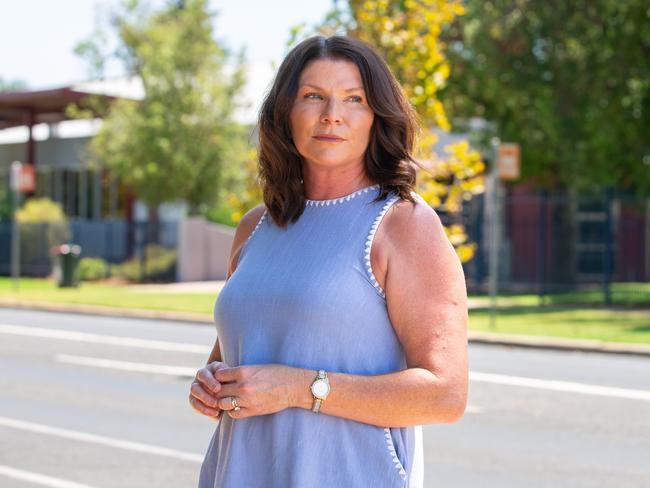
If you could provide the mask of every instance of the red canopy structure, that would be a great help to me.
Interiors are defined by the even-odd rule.
[[[0,130],[20,126],[27,126],[29,130],[29,136],[26,146],[25,164],[35,164],[35,146],[33,138],[33,126],[40,123],[53,123],[68,119],[65,113],[66,107],[71,103],[79,104],[87,97],[92,95],[111,100],[117,97],[80,90],[74,87],[64,87],[52,89],[33,91],[7,92],[0,93]]]

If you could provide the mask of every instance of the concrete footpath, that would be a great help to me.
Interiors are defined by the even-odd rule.
[[[643,355],[650,357],[650,344],[639,344],[608,342],[592,340],[568,339],[538,336],[532,336],[470,331],[468,337],[470,343],[477,343],[521,347],[606,353]],[[5,298],[0,298],[0,308],[10,308],[121,317],[177,321],[213,325],[213,319],[211,315],[185,312],[173,312],[153,310],[108,307],[93,305],[71,304],[20,300]],[[129,285],[130,290],[141,292],[198,293],[218,293],[223,285],[223,281],[142,285]],[[470,301],[469,308],[478,308],[483,302],[478,303]]]

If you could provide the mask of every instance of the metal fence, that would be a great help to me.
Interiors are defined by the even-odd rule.
[[[545,191],[532,192],[520,189],[510,189],[500,196],[494,211],[487,203],[484,195],[471,201],[457,218],[465,226],[470,240],[477,244],[476,256],[464,266],[470,292],[480,293],[487,292],[489,253],[492,212],[499,211],[501,224],[496,231],[499,235],[499,266],[498,275],[499,291],[506,293],[528,293],[552,300],[603,302],[602,303],[650,304],[650,198],[617,194],[610,190],[602,190],[580,195],[573,194],[553,195]]]
[[[161,221],[155,225],[145,221],[128,222],[122,219],[91,220],[86,219],[72,219],[67,225],[40,223],[20,225],[20,264],[21,276],[48,276],[52,272],[55,258],[53,248],[64,243],[74,243],[81,247],[81,258],[91,257],[100,258],[108,264],[109,273],[127,279],[143,281],[157,280],[170,281],[175,280],[175,254],[177,246],[177,221]],[[9,276],[11,268],[11,241],[12,223],[8,221],[0,221],[0,274]]]

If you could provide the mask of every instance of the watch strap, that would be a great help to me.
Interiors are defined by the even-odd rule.
[[[314,398],[311,411],[315,413],[319,413],[320,408],[322,403],[322,400],[318,398],[314,397]]]

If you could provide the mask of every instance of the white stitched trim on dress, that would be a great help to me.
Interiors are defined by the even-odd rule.
[[[397,455],[392,438],[390,428],[384,428],[384,433],[387,445],[388,450],[392,457],[392,460],[402,479],[405,480],[407,476],[407,474],[402,464]]]
[[[371,248],[374,237],[378,227],[383,217],[393,203],[399,199],[399,195],[394,196],[389,198],[380,212],[376,217],[366,241],[364,258],[367,271],[371,282],[381,297],[385,299],[385,292],[379,284],[372,270],[371,259]]]
[[[250,240],[253,235],[258,229],[265,218],[267,214],[267,209],[265,208],[261,217],[255,227],[251,233],[248,237],[246,241],[247,242]]]
[[[305,204],[309,206],[327,206],[339,203],[350,200],[360,194],[365,193],[373,189],[377,189],[381,186],[378,184],[374,184],[374,185],[363,188],[356,191],[352,193],[338,198],[325,200],[317,200],[305,199]]]

